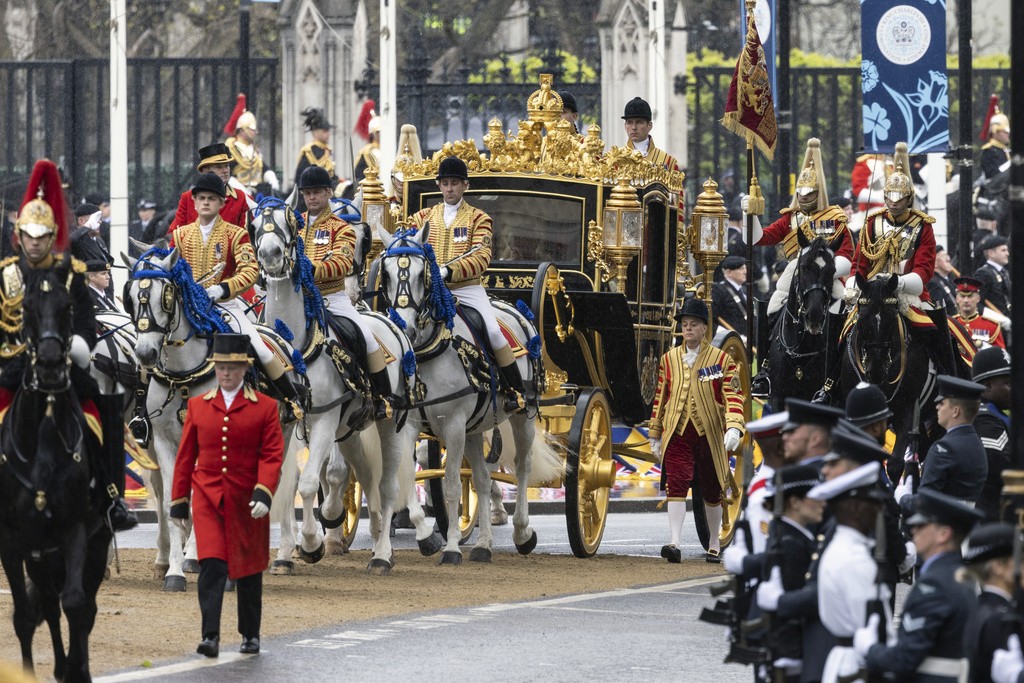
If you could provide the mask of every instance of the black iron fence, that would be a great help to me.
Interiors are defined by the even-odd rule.
[[[4,137],[0,149],[0,185],[12,189],[4,194],[9,202],[17,193],[36,159],[45,156],[59,163],[70,186],[69,201],[98,188],[109,188],[109,62],[98,58],[61,61],[0,62],[0,130]],[[194,173],[196,149],[224,138],[222,130],[234,106],[241,75],[241,60],[196,58],[172,59],[128,59],[128,122],[129,196],[131,203],[142,197],[152,198],[163,208],[174,208],[178,195]],[[269,167],[275,167],[279,151],[281,104],[280,72],[276,58],[251,59],[252,89],[248,107],[257,115],[261,150]]]

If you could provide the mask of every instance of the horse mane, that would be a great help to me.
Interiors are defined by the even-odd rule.
[[[178,258],[173,266],[168,270],[164,266],[154,263],[151,258],[165,259],[172,253],[173,249],[163,249],[154,247],[141,255],[130,273],[130,280],[137,280],[147,278],[168,280],[175,284],[181,293],[184,313],[192,329],[192,334],[209,335],[219,332],[223,333],[232,331],[229,326],[216,311],[214,305],[202,286],[195,282],[191,268],[185,258]],[[139,265],[147,266],[140,270]]]

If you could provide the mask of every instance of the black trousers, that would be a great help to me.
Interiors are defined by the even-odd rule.
[[[103,461],[102,466],[103,484],[115,484],[119,498],[124,496],[125,482],[123,396],[118,394],[98,394],[93,399],[97,407],[102,425],[103,437]]]
[[[220,635],[220,624],[224,591],[227,578],[227,563],[221,559],[211,558],[201,560],[198,581],[198,597],[202,618],[202,638],[211,638]],[[262,572],[239,578],[236,583],[236,592],[238,608],[238,631],[245,638],[259,637],[261,624]]]

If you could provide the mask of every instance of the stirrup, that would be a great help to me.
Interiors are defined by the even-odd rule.
[[[389,400],[383,397],[373,398],[374,410],[374,419],[378,421],[380,420],[391,419],[393,415],[393,409]]]
[[[751,379],[751,396],[758,398],[766,398],[770,396],[771,392],[771,385],[770,378],[765,374],[759,373]]]
[[[526,403],[521,393],[510,389],[503,399],[503,410],[509,414],[515,414],[520,412],[525,409]]]

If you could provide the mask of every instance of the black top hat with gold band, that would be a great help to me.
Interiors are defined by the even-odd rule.
[[[223,143],[215,143],[199,149],[199,162],[196,167],[199,172],[203,172],[204,167],[208,165],[219,164],[233,164],[233,158],[227,145]]]
[[[218,333],[214,335],[211,360],[215,362],[235,362],[252,364],[252,360],[249,354],[250,341],[248,335],[235,333]]]

